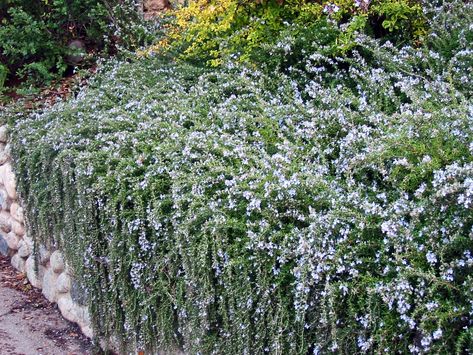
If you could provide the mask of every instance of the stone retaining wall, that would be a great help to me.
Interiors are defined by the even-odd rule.
[[[56,302],[64,318],[78,324],[85,335],[91,339],[93,335],[90,318],[87,307],[83,303],[83,295],[79,286],[74,280],[59,250],[49,250],[43,246],[39,246],[38,250],[34,250],[34,244],[32,238],[26,234],[23,209],[17,195],[15,177],[12,165],[6,126],[0,126],[0,253],[7,256],[11,257],[11,264],[19,271],[25,273],[30,283],[35,287],[41,289],[44,296],[51,302]],[[38,258],[38,263],[35,263],[35,258]]]

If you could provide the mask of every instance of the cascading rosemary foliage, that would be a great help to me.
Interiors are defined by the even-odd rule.
[[[313,48],[294,75],[267,75],[238,67],[207,70],[145,58],[134,63],[111,62],[87,89],[76,98],[16,122],[12,128],[15,165],[31,235],[39,242],[62,247],[75,274],[87,289],[96,332],[102,336],[117,334],[124,344],[136,343],[140,348],[167,350],[179,347],[191,354],[422,353],[464,353],[473,348],[472,314],[473,284],[473,121],[471,60],[473,27],[473,5],[459,1],[435,9],[432,35],[424,40],[428,47],[399,49],[359,36],[357,49],[350,58],[334,59]]]

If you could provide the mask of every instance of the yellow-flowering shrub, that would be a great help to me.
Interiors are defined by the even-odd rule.
[[[233,56],[242,61],[254,60],[255,52],[264,44],[277,44],[279,34],[290,26],[296,26],[303,31],[306,27],[308,31],[314,23],[326,21],[341,28],[333,46],[335,54],[343,53],[353,48],[356,33],[365,32],[378,37],[386,36],[390,39],[404,40],[420,37],[424,32],[424,23],[421,4],[417,1],[409,0],[338,0],[334,1],[286,0],[193,0],[186,6],[179,8],[171,13],[174,20],[166,39],[149,48],[144,53],[172,47],[181,49],[182,57],[189,59],[204,59],[214,66],[219,65],[224,57]]]

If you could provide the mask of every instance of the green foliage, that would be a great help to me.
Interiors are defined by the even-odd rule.
[[[214,70],[149,58],[133,62],[109,62],[88,88],[73,99],[27,117],[11,117],[14,161],[30,234],[40,243],[61,248],[76,279],[86,288],[97,337],[118,336],[124,349],[136,345],[151,352],[182,349],[187,353],[217,354],[272,353],[297,354],[317,353],[469,353],[471,349],[473,186],[472,76],[468,74],[472,42],[468,40],[473,16],[464,16],[456,31],[432,32],[425,43],[447,43],[450,35],[457,43],[441,54],[429,47],[405,46],[401,48],[360,35],[350,57],[334,58],[329,48],[340,32],[332,32],[330,21],[316,23],[309,33],[286,32],[291,51],[274,49],[285,69],[269,75],[234,64]],[[451,20],[459,15],[438,7],[430,12]],[[464,3],[461,12],[472,13],[473,5]]]
[[[41,21],[37,21],[29,14],[20,8],[10,8],[8,12],[10,20],[3,19],[3,23],[0,29],[0,35],[2,54],[5,64],[9,66],[11,72],[15,73],[20,67],[23,71],[20,76],[31,74],[35,71],[39,78],[46,80],[51,78],[50,70],[60,55],[60,50],[49,38],[46,25]],[[28,59],[35,56],[37,56],[43,59],[32,63],[28,63]]]
[[[45,1],[10,0],[1,8],[0,45],[0,58],[3,64],[8,67],[10,78],[16,77],[22,80],[26,80],[28,84],[41,85],[48,82],[53,78],[63,75],[70,63],[67,59],[71,52],[68,43],[74,39],[81,39],[94,53],[114,51],[116,47],[134,48],[145,43],[146,38],[150,38],[149,26],[144,25],[137,11],[134,1],[123,0],[102,1],[98,0],[74,1],[61,0]]]
[[[8,72],[8,71],[7,67],[2,64],[0,64],[0,94],[2,90],[3,92],[4,85]]]
[[[260,46],[271,45],[278,45],[280,33],[289,30],[303,32],[309,28],[318,27],[329,22],[337,28],[338,34],[331,43],[333,56],[344,54],[355,47],[357,34],[366,33],[389,40],[393,40],[399,43],[418,39],[425,34],[426,28],[421,6],[418,1],[404,0],[318,1],[294,0],[282,1],[270,0],[266,1],[206,0],[190,1],[188,6],[178,9],[174,14],[176,18],[175,25],[169,34],[174,46],[181,47],[184,52],[183,57],[189,59],[206,60],[212,65],[220,65],[225,58],[236,57],[243,61],[264,62],[271,58],[268,54],[261,56]]]
[[[388,0],[390,1],[373,2],[374,12],[383,18],[382,26],[389,31],[397,31],[402,30],[412,32],[417,35],[421,35],[423,30],[421,26],[422,19],[420,16],[422,9],[419,2],[413,1],[409,2],[405,1]],[[417,31],[422,31],[419,33],[414,33]]]

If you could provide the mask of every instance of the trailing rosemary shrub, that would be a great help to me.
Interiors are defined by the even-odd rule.
[[[437,31],[434,22],[430,48],[395,47],[360,36],[353,57],[343,59],[330,57],[313,47],[303,66],[270,76],[235,65],[212,71],[155,59],[108,63],[89,88],[72,100],[26,118],[18,118],[13,128],[13,148],[19,189],[26,211],[29,231],[38,241],[64,249],[69,265],[87,290],[97,335],[117,334],[123,345],[132,344],[152,350],[183,348],[188,353],[240,354],[279,353],[464,353],[472,350],[473,138],[472,78],[465,53],[471,53],[472,16],[465,16],[455,31]],[[459,13],[473,14],[472,4],[436,8],[434,15],[451,19]],[[448,39],[455,35],[455,45]]]

